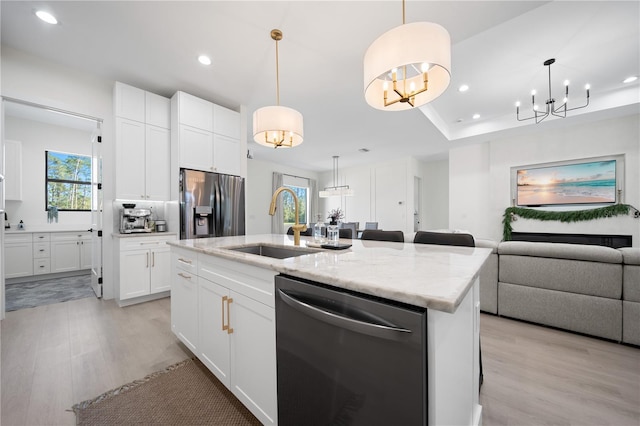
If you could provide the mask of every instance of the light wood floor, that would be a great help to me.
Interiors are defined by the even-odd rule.
[[[95,397],[107,391],[192,356],[170,331],[170,298],[163,299],[120,309],[113,301],[101,301],[94,297],[79,300],[8,312],[1,324],[1,422],[2,426],[25,425],[75,425],[75,415],[69,411],[73,404]]]
[[[92,397],[192,356],[170,331],[170,302],[168,298],[120,309],[113,301],[102,301],[90,298],[7,313],[1,324],[1,422],[2,426],[25,425],[73,425],[75,417],[68,409],[74,404]],[[481,318],[481,339],[485,382],[481,391],[484,425],[640,425],[640,349],[484,314]]]
[[[483,410],[483,424],[488,426],[501,425],[594,425],[640,426],[640,348],[633,347],[489,315],[483,314],[481,318],[481,340],[484,374],[484,383],[481,389],[480,400]]]

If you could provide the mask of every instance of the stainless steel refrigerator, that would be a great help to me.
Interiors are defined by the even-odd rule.
[[[245,201],[244,178],[236,176],[185,169],[181,169],[179,185],[180,195],[180,239],[189,239],[228,236],[245,235]]]

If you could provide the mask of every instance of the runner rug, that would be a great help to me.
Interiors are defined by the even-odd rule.
[[[76,404],[72,408],[76,416],[76,425],[120,425],[143,424],[166,425],[217,425],[232,426],[257,425],[261,424],[235,397],[221,382],[214,377],[199,360],[188,359],[146,377],[107,392],[93,399]]]

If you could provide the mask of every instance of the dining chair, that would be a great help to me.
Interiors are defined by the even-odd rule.
[[[339,233],[339,238],[352,239],[353,239],[353,235],[352,230],[353,229],[344,227],[338,229]]]
[[[440,245],[460,246],[475,247],[475,242],[472,235],[465,233],[451,233],[439,232],[417,231],[413,243]]]
[[[404,242],[404,235],[402,231],[389,231],[374,229],[365,229],[362,233],[361,240],[375,240],[379,241],[400,242]]]
[[[342,228],[339,229],[349,229],[351,232],[351,237],[349,238],[354,238],[354,236],[357,236],[357,227],[358,223],[356,222],[343,222],[342,224]]]
[[[365,229],[378,229],[378,222],[365,222]]]

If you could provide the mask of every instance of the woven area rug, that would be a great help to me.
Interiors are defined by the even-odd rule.
[[[74,405],[72,409],[76,415],[76,425],[129,425],[136,424],[159,425],[222,425],[226,426],[245,425],[262,425],[236,398],[231,392],[208,371],[204,365],[197,360],[188,359],[146,377],[105,393],[93,399]]]

